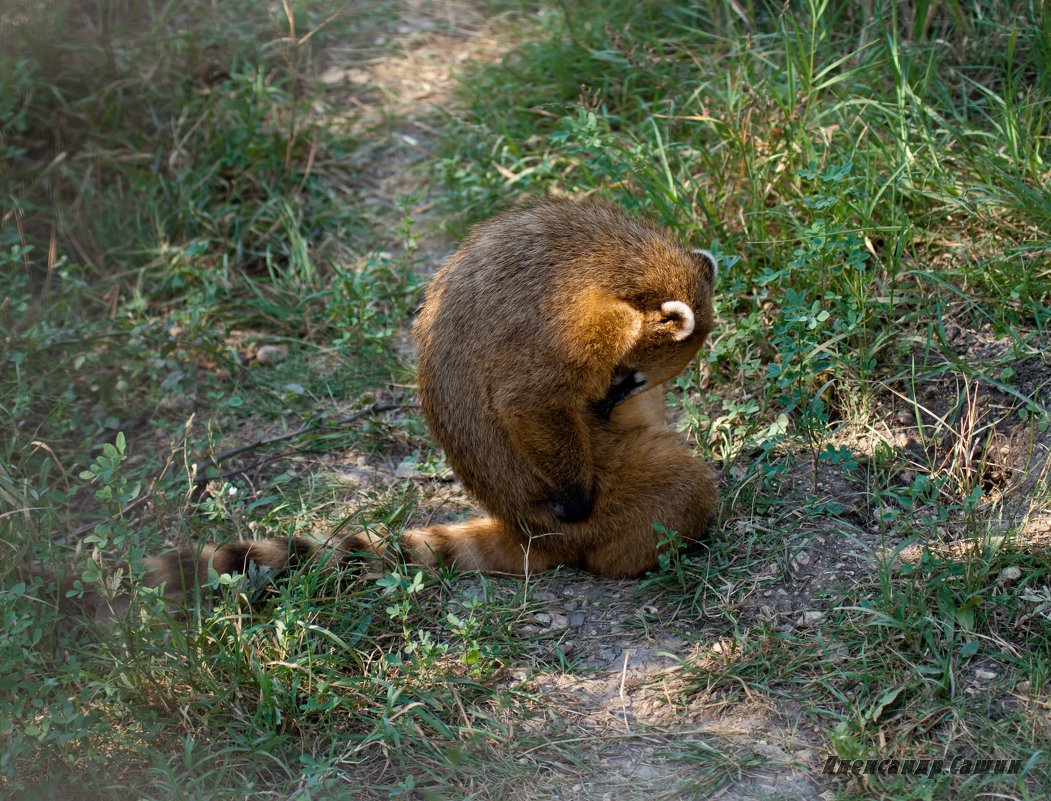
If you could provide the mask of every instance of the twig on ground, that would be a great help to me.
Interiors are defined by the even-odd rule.
[[[253,467],[258,466],[274,459],[263,460],[250,467],[216,476],[205,475],[209,468],[217,468],[225,461],[247,452],[269,445],[289,440],[316,430],[325,430],[350,425],[367,416],[403,408],[406,404],[396,403],[376,403],[347,417],[328,422],[315,419],[296,430],[235,447],[219,453],[198,463],[194,472],[193,480],[197,487],[217,478],[225,478],[245,472]]]
[[[367,416],[408,407],[404,403],[376,403],[347,417],[326,423],[316,419],[291,432],[260,440],[224,451],[198,464],[194,470],[192,495],[197,495],[208,481],[226,479],[249,472],[261,466],[286,457],[299,451],[293,449],[262,459],[242,468],[234,469],[212,476],[203,474],[210,467],[216,468],[225,461],[241,454],[272,444],[289,440],[315,430],[325,430],[350,425]],[[170,458],[163,470],[150,482],[150,490],[137,498],[125,507],[125,513],[142,506],[153,496],[153,489],[171,464]],[[93,529],[104,520],[97,520],[83,524],[73,532],[73,537],[78,538]]]
[[[631,653],[631,649],[625,649],[623,656],[623,664],[622,668],[619,692],[622,708],[623,719],[626,731],[630,734],[631,730],[627,712],[628,700],[625,694],[626,671]]]

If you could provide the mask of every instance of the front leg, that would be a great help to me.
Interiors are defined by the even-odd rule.
[[[565,523],[581,522],[590,516],[595,502],[594,472],[587,426],[580,411],[565,407],[544,408],[502,413],[501,417],[513,441],[541,478],[547,489],[547,506],[559,521]]]
[[[638,371],[630,371],[616,377],[603,398],[593,403],[592,408],[601,419],[609,421],[614,408],[622,403],[630,397],[645,389],[648,385],[645,375]]]

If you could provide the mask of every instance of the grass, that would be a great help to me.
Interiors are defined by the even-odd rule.
[[[620,797],[702,798],[723,786],[750,796],[862,798],[1043,798],[1050,789],[1047,717],[1051,603],[1049,459],[1051,16],[1028,3],[838,3],[562,4],[490,9],[507,51],[498,64],[464,64],[459,103],[426,121],[440,139],[423,188],[452,233],[533,191],[599,194],[661,221],[721,258],[717,322],[709,347],[668,394],[680,428],[723,472],[725,507],[705,553],[671,552],[642,583],[603,588],[646,644],[672,633],[690,645],[655,681],[660,699],[705,731],[733,710],[763,710],[770,720],[755,742],[787,726],[802,745],[783,760],[740,738],[589,728],[544,688],[545,677],[590,679],[599,647],[535,623],[586,582],[565,572],[527,582],[419,572],[396,564],[350,575],[319,565],[290,577],[214,577],[229,588],[175,618],[144,590],[114,626],[67,626],[55,610],[56,589],[18,564],[72,565],[98,587],[165,545],[247,536],[328,535],[347,526],[398,528],[458,509],[442,507],[444,468],[411,403],[411,362],[400,348],[428,263],[419,196],[376,198],[357,153],[381,160],[392,122],[365,123],[340,87],[316,79],[341,46],[398,38],[397,5],[292,2],[271,13],[257,3],[49,2],[31,6],[0,2],[0,349],[0,532],[6,568],[0,590],[0,787],[11,797],[178,798],[540,798],[581,796],[602,773],[601,753],[650,744],[669,773],[619,788]],[[837,778],[816,776],[827,753],[843,758],[1004,757],[1022,760],[1019,775]],[[303,433],[217,466],[205,487],[192,467],[232,447],[304,428]],[[777,790],[754,783],[773,765],[799,782]],[[400,408],[338,424],[377,400]],[[402,462],[414,478],[406,483],[382,471]]]

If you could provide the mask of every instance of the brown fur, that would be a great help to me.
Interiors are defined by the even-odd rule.
[[[713,474],[665,424],[661,384],[679,373],[693,358],[712,326],[711,303],[714,266],[706,257],[689,252],[665,230],[632,220],[611,205],[548,199],[498,216],[477,227],[431,282],[414,332],[419,346],[418,389],[427,423],[461,481],[492,515],[458,524],[407,532],[403,538],[424,562],[428,550],[467,569],[520,572],[567,564],[610,576],[634,576],[657,565],[656,521],[692,541],[702,536],[717,498]],[[607,420],[596,410],[618,380],[637,371],[646,376],[646,389],[617,404]],[[666,301],[684,302],[695,315],[694,332],[680,341],[682,320],[661,313]]]
[[[636,221],[605,203],[550,199],[508,212],[479,225],[431,281],[414,331],[419,347],[418,386],[426,423],[464,485],[490,516],[404,532],[401,539],[413,562],[430,565],[445,561],[466,570],[520,573],[567,565],[614,577],[636,576],[658,564],[657,521],[692,542],[702,536],[718,498],[713,473],[666,425],[661,384],[679,373],[694,357],[712,326],[711,301],[715,267],[707,257],[690,252],[664,229]],[[220,573],[246,572],[250,561],[277,571],[309,558],[322,547],[298,537],[290,541],[239,542],[157,557],[148,563],[147,583],[177,595],[205,580],[210,566]],[[341,539],[334,550],[382,552],[382,545],[359,534]],[[690,333],[681,305],[694,315]],[[646,377],[640,392],[634,376]]]

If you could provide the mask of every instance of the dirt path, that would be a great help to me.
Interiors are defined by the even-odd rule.
[[[820,790],[808,773],[823,760],[823,744],[763,701],[730,704],[700,692],[687,706],[676,702],[671,691],[680,680],[679,662],[707,648],[715,659],[726,658],[725,626],[710,626],[662,603],[660,593],[640,588],[639,582],[617,582],[568,571],[535,580],[533,600],[540,611],[517,632],[533,644],[534,660],[511,671],[516,687],[544,701],[527,717],[508,722],[549,742],[512,757],[538,771],[539,781],[524,783],[516,799],[638,799],[707,797],[712,790],[725,799],[813,799]],[[499,20],[487,19],[467,4],[408,2],[394,22],[364,24],[354,43],[331,47],[325,53],[319,80],[346,92],[348,122],[365,142],[352,157],[376,230],[395,230],[401,220],[398,197],[412,196],[423,272],[432,272],[453,249],[435,212],[434,154],[443,112],[455,112],[456,71],[466,63],[500,58]],[[456,485],[433,500],[457,505],[470,503]],[[466,596],[482,592],[479,579],[465,575],[457,588]],[[395,474],[395,461],[373,474],[373,483]]]

